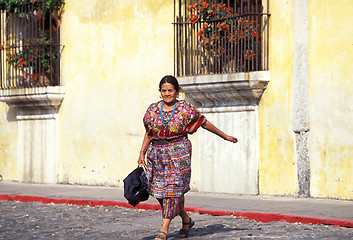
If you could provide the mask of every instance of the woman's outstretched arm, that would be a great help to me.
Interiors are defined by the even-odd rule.
[[[151,141],[148,137],[147,133],[145,133],[145,134],[142,145],[138,160],[138,164],[139,166],[141,165],[145,165],[145,155],[147,151],[148,146],[149,146]]]
[[[238,141],[236,137],[230,136],[226,134],[215,126],[210,122],[206,120],[206,122],[202,125],[200,126],[207,130],[217,135],[225,140],[235,143],[239,142]]]

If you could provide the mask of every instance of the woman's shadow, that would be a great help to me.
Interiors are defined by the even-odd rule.
[[[219,233],[224,233],[234,231],[239,231],[250,230],[247,228],[238,228],[226,227],[225,225],[221,224],[211,224],[213,225],[209,225],[202,227],[194,227],[190,232],[189,238],[206,236],[207,235],[211,235]],[[168,235],[168,239],[181,239],[178,235],[178,231],[173,231],[175,232],[170,232]],[[155,238],[155,235],[152,236],[144,237],[143,240],[151,240]]]

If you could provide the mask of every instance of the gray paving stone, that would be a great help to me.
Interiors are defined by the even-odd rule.
[[[114,207],[94,207],[67,205],[63,204],[55,205],[51,204],[14,202],[10,201],[0,201],[0,239],[12,240],[17,239],[21,240],[34,239],[120,239],[137,239],[150,240],[154,238],[158,231],[161,224],[161,215],[159,211],[150,211],[130,209]],[[227,216],[215,216],[196,214],[191,214],[191,216],[196,223],[194,228],[191,231],[189,239],[240,239],[244,240],[263,239],[353,239],[353,229],[347,228],[323,225],[295,224],[283,222],[278,222],[264,223]],[[176,218],[171,225],[168,239],[179,239],[177,235],[181,226],[181,222],[180,218]]]

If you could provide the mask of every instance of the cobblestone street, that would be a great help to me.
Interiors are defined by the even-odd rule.
[[[94,208],[86,206],[79,206],[60,204],[59,205],[36,203],[37,202],[28,203],[8,201],[0,201],[0,239],[105,239],[154,239],[161,222],[160,212],[130,209],[114,207],[100,207]],[[260,223],[259,222],[222,216],[218,217],[208,215],[190,214],[196,223],[190,234],[189,239],[353,239],[353,229],[333,226],[321,225],[294,224],[283,222]],[[175,219],[172,223],[168,239],[179,239],[177,235],[179,229],[181,225],[180,219]]]

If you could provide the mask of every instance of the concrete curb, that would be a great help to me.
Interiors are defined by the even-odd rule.
[[[186,206],[185,208],[187,212],[190,212],[202,214],[206,214],[216,216],[230,216],[263,222],[271,222],[275,221],[306,224],[319,224],[332,225],[342,227],[353,228],[353,221],[347,220],[334,219],[310,217],[306,216],[290,215],[278,213],[249,212],[237,212],[217,210],[204,209],[195,207]],[[134,207],[126,202],[119,201],[101,200],[89,200],[67,199],[61,199],[45,197],[22,195],[16,195],[0,194],[0,201],[6,200],[9,201],[32,202],[39,202],[47,204],[67,204],[83,206],[89,206],[94,207],[101,206],[105,207],[114,206],[127,208],[131,208],[147,210],[160,210],[161,208],[159,204],[141,203]]]

